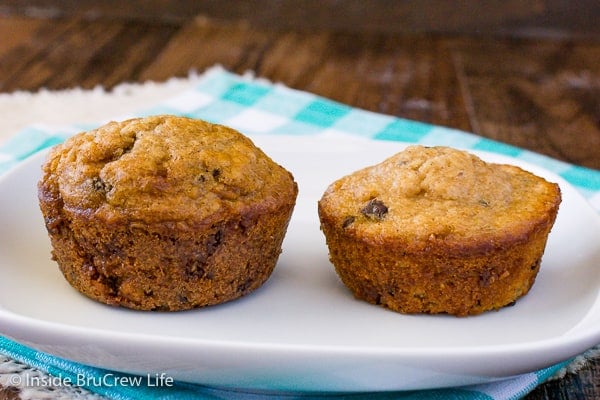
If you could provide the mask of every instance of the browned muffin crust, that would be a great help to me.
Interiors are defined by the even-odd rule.
[[[325,192],[318,205],[321,226],[326,238],[331,260],[340,278],[356,297],[404,313],[447,313],[461,316],[475,314],[509,305],[528,292],[537,275],[549,232],[555,220],[561,199],[559,186],[514,166],[486,163],[470,153],[445,147],[410,146],[405,150],[374,166],[358,171],[331,184]]]
[[[226,127],[188,118],[168,116],[156,116],[106,124],[95,130],[78,134],[52,149],[43,167],[43,175],[38,185],[38,196],[53,249],[52,254],[68,282],[85,295],[104,303],[142,310],[181,310],[221,303],[239,297],[259,287],[267,280],[275,266],[297,195],[297,186],[291,174],[273,161],[241,133]]]

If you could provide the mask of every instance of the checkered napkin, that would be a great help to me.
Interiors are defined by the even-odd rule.
[[[284,86],[233,74],[221,69],[213,69],[189,89],[152,107],[138,112],[135,116],[162,114],[174,114],[203,119],[235,128],[247,134],[317,135],[327,133],[340,133],[381,140],[399,141],[432,145],[443,145],[495,152],[539,165],[561,176],[578,189],[600,213],[600,172],[562,162],[522,149],[487,139],[465,132],[356,109],[309,93],[293,90]],[[367,398],[412,400],[447,399],[481,399],[504,400],[521,398],[569,363],[564,362],[545,369],[525,374],[503,381],[459,388],[392,393],[369,394]],[[154,398],[195,399],[270,399],[270,396],[223,391],[190,384],[179,383],[172,387],[89,386],[88,390],[115,399]],[[0,148],[0,175],[25,158],[44,148],[59,143],[70,135],[96,126],[74,124],[65,127],[31,126],[22,130]],[[89,376],[89,382],[99,381],[110,371],[86,366],[42,353],[0,336],[0,353],[11,358],[56,376],[64,377]],[[365,394],[334,396],[338,399],[353,399],[365,397]],[[289,399],[312,397],[285,395]],[[316,396],[323,399],[328,396]]]

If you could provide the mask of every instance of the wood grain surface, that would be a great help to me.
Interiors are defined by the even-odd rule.
[[[460,129],[544,154],[568,162],[600,170],[600,41],[589,37],[516,37],[425,33],[389,32],[371,29],[361,30],[321,29],[315,32],[278,26],[257,26],[248,20],[234,21],[201,16],[177,19],[142,18],[134,20],[64,15],[52,18],[0,13],[0,92],[10,93],[17,90],[62,89],[74,87],[92,88],[99,85],[109,88],[123,82],[163,81],[173,76],[187,76],[192,69],[200,72],[217,63],[236,73],[252,71],[255,75],[368,110]],[[548,382],[525,397],[529,400],[572,399],[600,399],[600,360],[591,360],[583,369],[562,379]],[[0,387],[0,399],[20,398],[17,390]]]
[[[596,0],[492,0],[479,1],[459,0],[454,1],[438,0],[263,0],[259,2],[244,0],[79,0],[75,1],[55,0],[0,0],[0,14],[11,15],[25,15],[49,18],[77,16],[94,20],[105,18],[132,21],[160,21],[164,23],[183,24],[200,14],[221,20],[246,19],[253,27],[284,30],[403,33],[421,32],[447,34],[477,34],[528,37],[559,37],[592,38],[600,36],[600,26],[597,22],[600,11],[600,3]]]

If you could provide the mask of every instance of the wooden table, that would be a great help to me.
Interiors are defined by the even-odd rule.
[[[250,70],[257,75],[364,109],[461,129],[587,167],[600,169],[600,42],[590,38],[538,38],[418,34],[366,30],[362,32],[322,29],[316,32],[265,27],[257,28],[250,23],[210,19],[205,17],[181,19],[111,19],[70,16],[58,18],[34,18],[18,15],[0,15],[0,92],[11,92],[16,90],[61,89],[77,86],[88,88],[100,85],[110,88],[122,82],[161,81],[173,76],[186,76],[190,70],[201,71],[218,63],[237,74]],[[526,399],[600,399],[600,360],[593,360],[576,374],[542,385]],[[18,398],[18,393],[12,389],[0,387],[0,399]]]

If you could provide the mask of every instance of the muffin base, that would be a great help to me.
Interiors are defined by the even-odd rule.
[[[67,281],[81,293],[100,302],[140,310],[153,310],[176,311],[208,306],[232,300],[249,293],[261,286],[271,275],[281,251],[281,246],[293,208],[286,205],[267,214],[256,212],[223,221],[193,225],[181,222],[150,225],[138,223],[110,223],[98,221],[84,213],[66,213],[58,218],[46,218],[47,225],[53,247],[53,255]]]
[[[347,286],[356,298],[402,313],[446,313],[458,316],[474,315],[511,305],[530,290],[539,270],[547,239],[554,220],[535,227],[526,238],[505,238],[502,245],[492,248],[485,244],[474,244],[461,248],[448,248],[432,243],[428,250],[410,252],[402,243],[387,242],[376,246],[345,233],[343,228],[337,227],[322,218],[322,229],[327,239],[331,261],[342,282]]]

